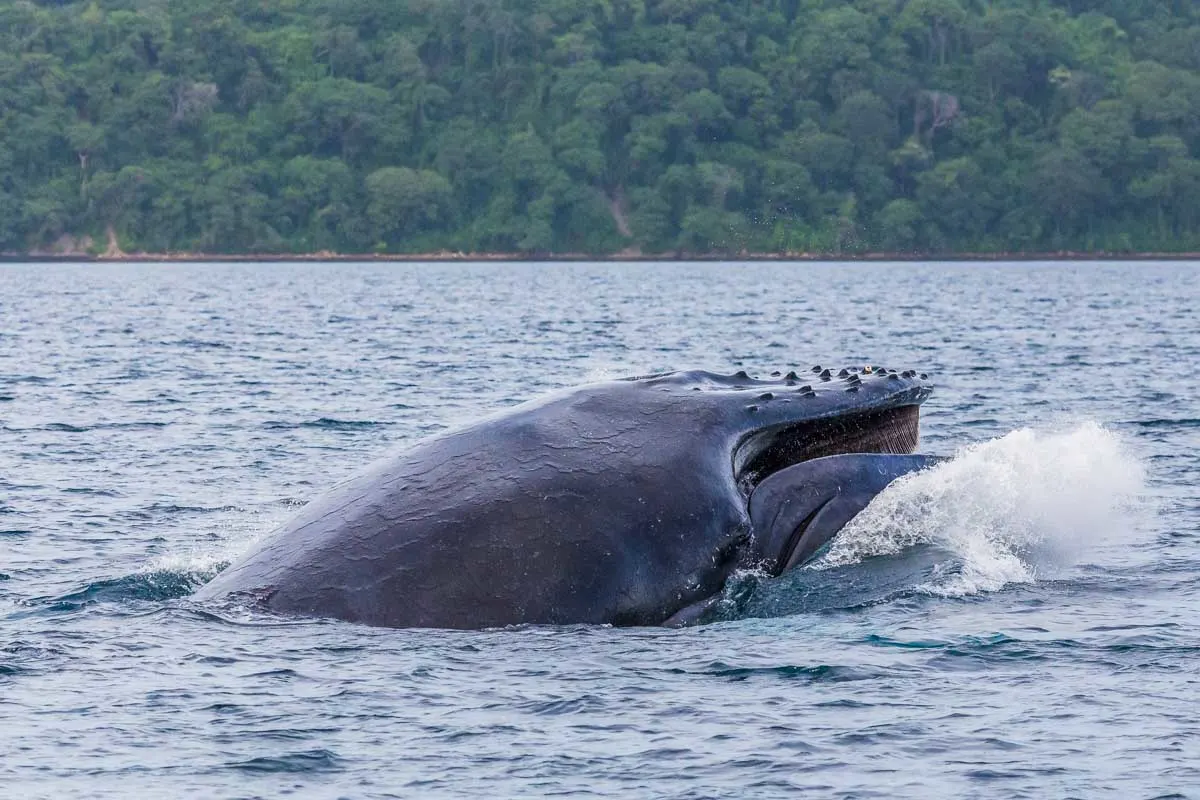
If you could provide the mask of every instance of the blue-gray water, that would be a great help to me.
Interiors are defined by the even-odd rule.
[[[0,795],[7,797],[522,797],[556,795],[627,797],[1200,797],[1200,268],[1193,264],[966,265],[723,264],[419,265],[0,265]],[[405,631],[214,612],[188,603],[188,591],[323,488],[393,448],[552,388],[617,375],[695,366],[765,372],[816,363],[915,366],[939,384],[923,415],[923,450],[960,457],[882,496],[821,564],[770,584],[746,575],[727,590],[723,621],[691,629],[532,628],[478,632]]]

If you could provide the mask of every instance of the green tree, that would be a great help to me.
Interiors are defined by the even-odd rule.
[[[516,252],[735,252],[759,248],[834,253],[873,247],[943,251],[1132,248],[1186,250],[1200,243],[1195,176],[1200,153],[1200,15],[1195,4],[1157,0],[788,0],[738,4],[713,0],[296,0],[272,4],[198,0],[188,4],[115,0],[0,3],[0,248],[26,250],[105,240],[111,227],[125,249],[247,251],[486,249]]]
[[[404,167],[385,167],[372,172],[366,179],[368,201],[367,210],[376,238],[391,247],[403,247],[406,239],[418,231],[439,228],[448,221],[452,188],[444,176],[429,170],[416,170]]]
[[[905,199],[897,199],[891,201],[876,214],[872,239],[877,246],[887,251],[910,252],[918,246],[919,228],[923,218],[922,209],[913,201]]]

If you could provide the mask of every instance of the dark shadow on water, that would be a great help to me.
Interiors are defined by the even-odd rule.
[[[826,569],[801,568],[775,578],[755,573],[744,573],[734,576],[727,585],[722,597],[703,622],[716,622],[752,618],[771,618],[834,611],[848,611],[893,601],[916,594],[919,587],[945,575],[950,555],[931,546],[918,546],[899,554],[871,558],[855,564]]]
[[[23,602],[24,606],[35,613],[57,613],[72,612],[97,604],[126,604],[138,602],[163,602],[186,597],[215,575],[218,569],[202,571],[156,571],[91,582],[75,590],[58,595],[31,598]]]

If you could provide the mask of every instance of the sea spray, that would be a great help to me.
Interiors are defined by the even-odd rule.
[[[953,557],[917,589],[942,596],[957,596],[997,590],[1008,584],[1032,582],[1042,573],[1070,565],[1095,546],[1132,527],[1131,511],[1144,491],[1144,469],[1113,432],[1093,422],[1083,422],[1066,431],[1045,432],[1027,428],[963,449],[949,463],[897,480],[846,526],[811,569],[823,570],[855,564],[872,557],[894,554],[916,545],[930,545]]]
[[[175,549],[147,560],[138,573],[144,575],[173,575],[189,579],[196,588],[210,580],[229,564],[237,559],[305,504],[301,501],[287,500],[265,505],[259,509],[232,509],[219,520],[211,523],[212,537],[209,541],[194,541],[185,548]]]

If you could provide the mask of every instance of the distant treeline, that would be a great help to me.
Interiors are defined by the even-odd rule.
[[[531,253],[862,251],[1200,251],[1200,2],[1181,0],[115,0],[40,2],[0,0],[0,251],[25,252],[93,241],[96,249],[230,253],[491,251]]]

